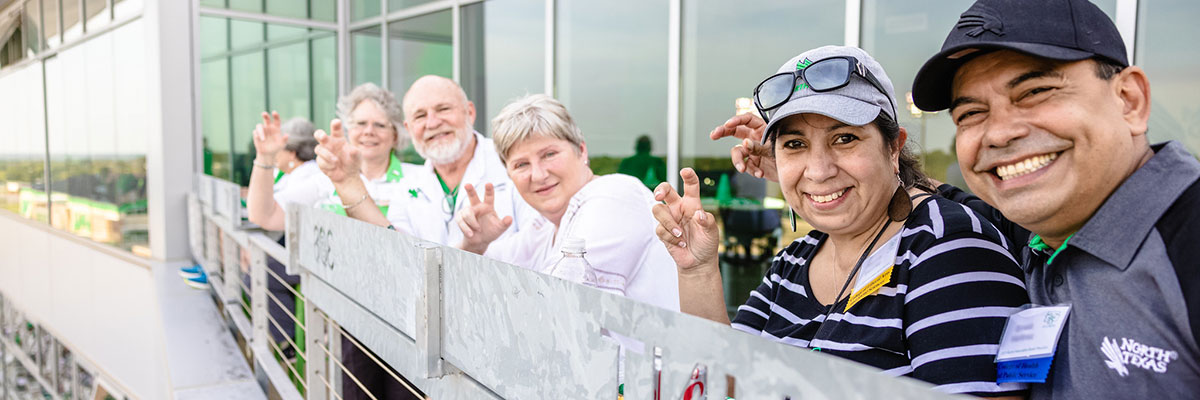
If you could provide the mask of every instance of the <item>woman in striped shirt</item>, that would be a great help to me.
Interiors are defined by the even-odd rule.
[[[911,377],[933,383],[938,390],[992,397],[1024,395],[1023,384],[997,384],[994,359],[1007,316],[1029,301],[1016,263],[1003,237],[992,225],[964,206],[930,194],[927,181],[914,157],[904,149],[906,131],[897,125],[891,83],[880,65],[859,48],[827,46],[803,53],[789,61],[755,90],[756,104],[767,123],[763,142],[771,147],[759,163],[766,177],[778,181],[788,205],[816,229],[778,253],[762,282],[730,323],[734,328],[766,338],[839,356],[880,368],[887,374]],[[700,208],[697,175],[688,168],[681,172],[686,192],[682,198],[666,183],[656,189],[656,199],[664,201],[653,210],[660,225],[656,231],[677,263],[681,311],[728,324],[717,257],[718,232],[713,216]],[[747,139],[740,147],[767,148]]]

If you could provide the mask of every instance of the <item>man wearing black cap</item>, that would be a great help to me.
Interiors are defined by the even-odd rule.
[[[1112,21],[1094,5],[1084,0],[979,0],[963,14],[942,47],[918,72],[913,89],[914,103],[926,112],[948,109],[957,127],[957,154],[964,177],[973,192],[996,209],[997,225],[1016,223],[1032,232],[1022,256],[1030,298],[1037,305],[1071,305],[1044,384],[1033,384],[1032,398],[1189,398],[1200,392],[1200,244],[1200,163],[1177,142],[1150,145],[1146,134],[1150,108],[1150,84],[1142,68],[1129,65],[1124,44]]]

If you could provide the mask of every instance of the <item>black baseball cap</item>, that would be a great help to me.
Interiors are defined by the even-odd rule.
[[[975,57],[992,51],[1005,49],[1054,60],[1075,61],[1100,56],[1124,67],[1128,65],[1125,45],[1113,21],[1095,5],[1085,0],[978,0],[962,15],[945,40],[941,51],[928,60],[917,73],[913,86],[913,102],[924,111],[938,111],[949,107],[952,83],[958,68]]]

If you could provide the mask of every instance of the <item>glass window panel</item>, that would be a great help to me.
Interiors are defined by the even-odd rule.
[[[267,77],[268,97],[270,101],[269,110],[278,111],[284,120],[296,117],[302,117],[311,121],[309,83],[310,79],[309,70],[309,44],[307,41],[267,50],[269,73]]]
[[[429,3],[436,0],[388,0],[388,8],[390,11],[394,11],[413,6],[422,4]],[[544,2],[543,7],[544,9]]]
[[[89,31],[93,31],[108,24],[110,20],[110,13],[108,12],[106,0],[85,0],[85,6],[87,17],[87,28]]]
[[[560,2],[558,11],[556,77],[557,96],[569,110],[587,139],[591,167],[598,175],[618,172],[620,164],[628,158],[627,164],[658,164],[653,159],[665,160],[666,156],[667,35],[668,2],[648,2],[633,0],[618,0],[602,2]],[[648,137],[653,148],[647,156],[635,157],[636,142],[641,135]]]
[[[1184,0],[1141,1],[1139,7],[1136,64],[1146,70],[1151,83],[1151,108],[1148,137],[1152,144],[1174,139],[1181,142],[1195,155],[1200,153],[1200,78],[1195,74],[1200,67],[1200,54],[1193,42],[1200,33],[1200,27],[1193,21],[1200,9],[1200,3]]]
[[[237,50],[259,45],[264,42],[264,23],[234,19],[230,19],[230,34],[232,50]]]
[[[721,264],[727,304],[731,315],[748,297],[748,293],[758,285],[781,239],[781,232],[787,232],[781,243],[789,243],[794,236],[806,234],[809,229],[799,228],[797,233],[779,230],[786,215],[778,208],[765,208],[766,198],[782,199],[777,184],[736,172],[729,160],[730,147],[737,142],[732,139],[713,141],[707,135],[713,128],[739,112],[755,112],[752,105],[738,109],[738,100],[751,98],[755,86],[767,77],[775,73],[781,64],[800,53],[816,47],[843,43],[845,2],[840,0],[772,0],[749,3],[717,3],[686,1],[683,6],[680,149],[681,167],[693,167],[701,178],[701,195],[717,205],[717,212],[723,223],[723,246]],[[801,26],[806,34],[792,36],[785,40],[768,40],[777,36],[779,26]],[[667,179],[665,171],[646,183]],[[643,173],[641,168],[627,172],[636,176]],[[743,205],[734,211],[728,204]]]
[[[254,12],[263,12],[263,0],[228,0],[229,2],[228,8],[234,10]]]
[[[81,200],[90,192],[91,186],[86,172],[90,167],[90,146],[87,126],[84,120],[89,105],[86,100],[86,66],[85,48],[81,46],[61,52],[55,58],[58,64],[54,74],[48,73],[47,81],[59,81],[58,89],[47,94],[48,102],[52,103],[48,117],[50,122],[49,149],[50,154],[51,224],[56,228],[71,232],[90,235],[90,228],[86,214],[90,214]]]
[[[541,0],[494,0],[464,6],[462,21],[462,45],[461,82],[469,97],[475,103],[477,112],[476,129],[490,136],[490,120],[512,99],[530,93],[544,93],[545,24],[544,19],[545,2]]]
[[[22,21],[22,26],[25,56],[29,57],[40,51],[42,42],[40,28],[41,24],[41,12],[37,2],[28,2],[23,10]]]
[[[308,18],[308,0],[266,0],[266,13],[273,15],[303,19]]]
[[[81,11],[79,4],[79,0],[62,0],[62,12],[63,28],[65,33],[64,40],[69,41],[77,38],[82,35],[83,26],[80,23],[80,15]]]
[[[227,8],[227,0],[200,0],[200,5],[204,7]]]
[[[201,58],[223,53],[228,50],[229,20],[226,18],[221,18],[205,16],[199,16],[200,28],[200,33],[199,44],[201,48]]]
[[[8,210],[24,217],[46,222],[48,216],[44,177],[45,126],[43,116],[42,66],[34,63],[12,72],[0,81],[0,93],[10,93],[14,95],[0,96],[0,120],[9,121],[6,129],[0,131],[0,138],[6,145],[0,149],[0,209]]]
[[[147,138],[148,127],[143,110],[147,109],[147,97],[142,94],[147,92],[147,65],[139,60],[145,60],[144,31],[141,20],[137,20],[112,32],[113,37],[114,83],[114,95],[111,103],[117,105],[114,116],[116,139],[112,148],[115,165],[112,169],[115,176],[111,185],[114,201],[117,205],[120,221],[119,230],[121,247],[143,255],[151,254],[149,247],[149,220],[147,215],[146,170]]]
[[[311,61],[313,96],[313,112],[314,124],[318,127],[324,127],[334,118],[336,106],[337,92],[337,76],[336,37],[332,33],[328,36],[312,40],[312,57]]]
[[[451,11],[447,10],[413,18],[389,23],[389,84],[392,92],[402,95],[417,78],[426,75],[437,75],[449,78],[453,76],[451,36]]]
[[[265,87],[264,56],[262,51],[231,57],[231,87],[237,89],[232,98],[232,158],[231,162],[232,182],[244,186],[248,185],[251,164],[254,153],[251,135],[255,125],[261,122],[261,112],[267,108]]]
[[[310,0],[310,18],[316,20],[331,22],[336,22],[336,0]]]
[[[306,35],[309,33],[308,28],[288,25],[272,24],[267,24],[267,37],[269,42],[276,44],[281,41],[297,39]]]
[[[44,38],[47,45],[52,48],[57,47],[61,42],[58,31],[58,20],[59,12],[57,0],[44,0],[42,4]]]
[[[381,4],[379,0],[350,0],[351,17],[352,21],[356,21],[372,17],[381,15]]]
[[[203,148],[202,152],[204,172],[212,176],[228,180],[232,178],[231,169],[232,154],[231,147],[232,138],[230,130],[230,103],[228,58],[221,58],[214,61],[202,63],[201,68],[202,79],[201,86],[201,98],[202,144]]]
[[[373,27],[363,30],[352,32],[353,54],[352,78],[355,86],[367,82],[371,82],[382,85],[382,66],[381,31],[379,27]]]

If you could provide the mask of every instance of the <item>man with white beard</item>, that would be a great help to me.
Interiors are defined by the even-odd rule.
[[[537,212],[527,205],[515,189],[490,139],[472,129],[476,114],[475,108],[459,85],[450,79],[429,75],[415,81],[403,98],[404,124],[418,153],[427,160],[421,173],[404,177],[400,195],[395,196],[386,216],[375,206],[360,179],[349,179],[358,176],[358,151],[346,143],[339,120],[332,121],[330,134],[316,133],[320,145],[316,149],[318,164],[334,184],[348,216],[370,223],[406,232],[422,239],[446,245],[456,245],[463,240],[462,231],[454,221],[456,213],[468,203],[467,196],[458,196],[466,184],[481,189],[493,202],[501,224],[507,225],[508,233],[516,231],[521,224],[537,216]]]

